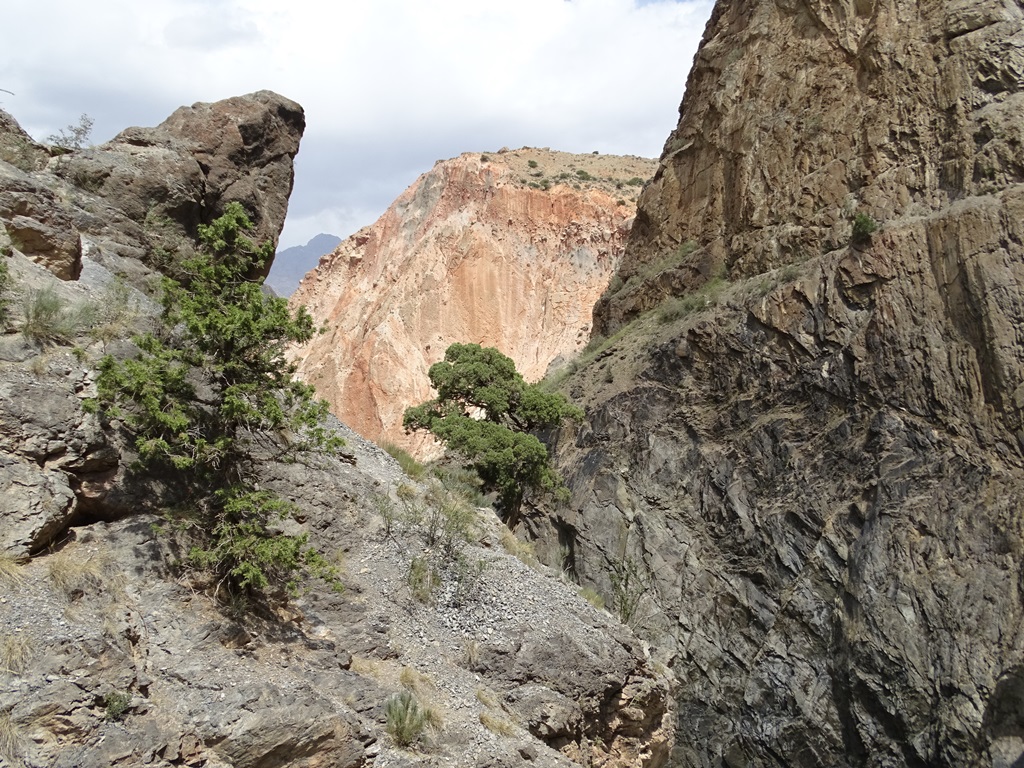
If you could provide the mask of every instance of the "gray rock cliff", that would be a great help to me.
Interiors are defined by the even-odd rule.
[[[1013,0],[915,2],[911,0],[722,0],[712,15],[656,178],[645,191],[616,286],[595,309],[595,329],[612,336],[567,384],[587,409],[587,423],[555,435],[558,463],[573,492],[569,506],[530,517],[531,534],[563,554],[563,565],[612,600],[632,606],[630,621],[662,654],[678,678],[675,765],[1011,766],[1024,761],[1024,597],[1024,468],[1021,388],[1024,383],[1024,188],[1020,151],[1024,117],[1024,4]],[[875,233],[853,232],[857,212],[878,224]]]

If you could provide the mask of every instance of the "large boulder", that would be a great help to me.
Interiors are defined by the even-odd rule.
[[[131,277],[141,277],[139,259],[154,269],[165,270],[194,251],[199,226],[219,217],[229,202],[240,202],[254,221],[256,241],[276,243],[284,223],[293,182],[293,163],[305,125],[302,106],[268,90],[179,109],[156,128],[128,128],[107,144],[79,150],[53,151],[32,141],[8,114],[0,113],[0,220],[14,247],[67,281],[80,275],[83,252],[92,250],[91,257]]]

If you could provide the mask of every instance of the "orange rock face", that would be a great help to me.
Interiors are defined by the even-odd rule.
[[[401,426],[403,409],[432,397],[427,372],[452,342],[474,342],[497,348],[514,359],[527,381],[540,379],[554,360],[572,358],[589,341],[592,309],[617,266],[633,214],[640,180],[651,176],[655,162],[639,158],[558,153],[547,150],[526,149],[485,155],[469,154],[438,163],[402,194],[376,223],[351,236],[307,275],[291,299],[293,306],[305,305],[326,332],[292,353],[302,379],[315,385],[337,416],[369,439],[398,443],[420,456],[430,456],[432,447],[423,436],[406,436]]]

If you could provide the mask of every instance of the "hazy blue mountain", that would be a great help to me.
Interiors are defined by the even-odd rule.
[[[341,242],[341,238],[334,235],[320,233],[304,245],[291,247],[277,252],[270,272],[265,282],[277,295],[288,297],[294,292],[303,276],[317,265],[320,257],[332,251]]]

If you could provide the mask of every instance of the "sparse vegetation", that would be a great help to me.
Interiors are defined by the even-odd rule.
[[[10,317],[10,297],[9,293],[12,282],[6,256],[6,254],[0,253],[0,332],[6,330]]]
[[[9,711],[0,712],[0,755],[14,768],[19,768],[24,765],[23,759],[24,751],[24,738],[13,721]]]
[[[24,579],[18,560],[15,556],[5,552],[0,552],[0,584],[15,586],[22,583]]]
[[[528,166],[532,169],[534,169],[538,167],[538,161],[532,159],[528,161]]]
[[[49,579],[55,590],[69,599],[75,599],[91,588],[99,589],[103,587],[105,578],[111,571],[111,566],[107,558],[78,549],[67,547],[47,557]]]
[[[697,290],[684,296],[668,300],[659,308],[658,315],[659,323],[669,323],[681,319],[697,311],[716,304],[719,296],[727,284],[724,280],[716,278],[710,281]]]
[[[390,697],[385,704],[386,730],[396,744],[401,747],[408,747],[421,739],[428,728],[434,730],[440,729],[441,725],[440,717],[432,707],[422,705],[410,691],[404,690]]]
[[[384,442],[380,446],[398,462],[403,471],[406,475],[415,480],[421,480],[426,472],[426,468],[407,451],[394,443],[388,442]]]
[[[406,580],[413,598],[424,604],[431,604],[434,600],[435,593],[441,584],[441,576],[429,558],[418,556],[411,560],[408,568]]]
[[[86,114],[82,114],[77,124],[70,124],[65,128],[47,137],[46,141],[56,149],[65,152],[80,150],[90,143],[94,120]]]
[[[591,587],[582,587],[579,591],[580,596],[600,611],[605,608],[605,602],[603,596]]]
[[[644,570],[643,564],[632,557],[626,555],[618,565],[614,566],[610,575],[612,587],[613,606],[623,624],[636,630],[640,617],[638,613],[639,607],[652,586],[651,576]]]
[[[0,638],[0,670],[9,674],[20,675],[27,667],[32,657],[32,648],[28,637],[18,632],[12,632]]]
[[[96,306],[88,302],[72,306],[50,286],[30,291],[24,296],[22,332],[25,337],[39,344],[67,344],[83,333],[93,324],[97,310]]]
[[[486,711],[479,713],[479,721],[487,730],[497,735],[504,736],[512,736],[515,732],[515,727],[506,719]]]

